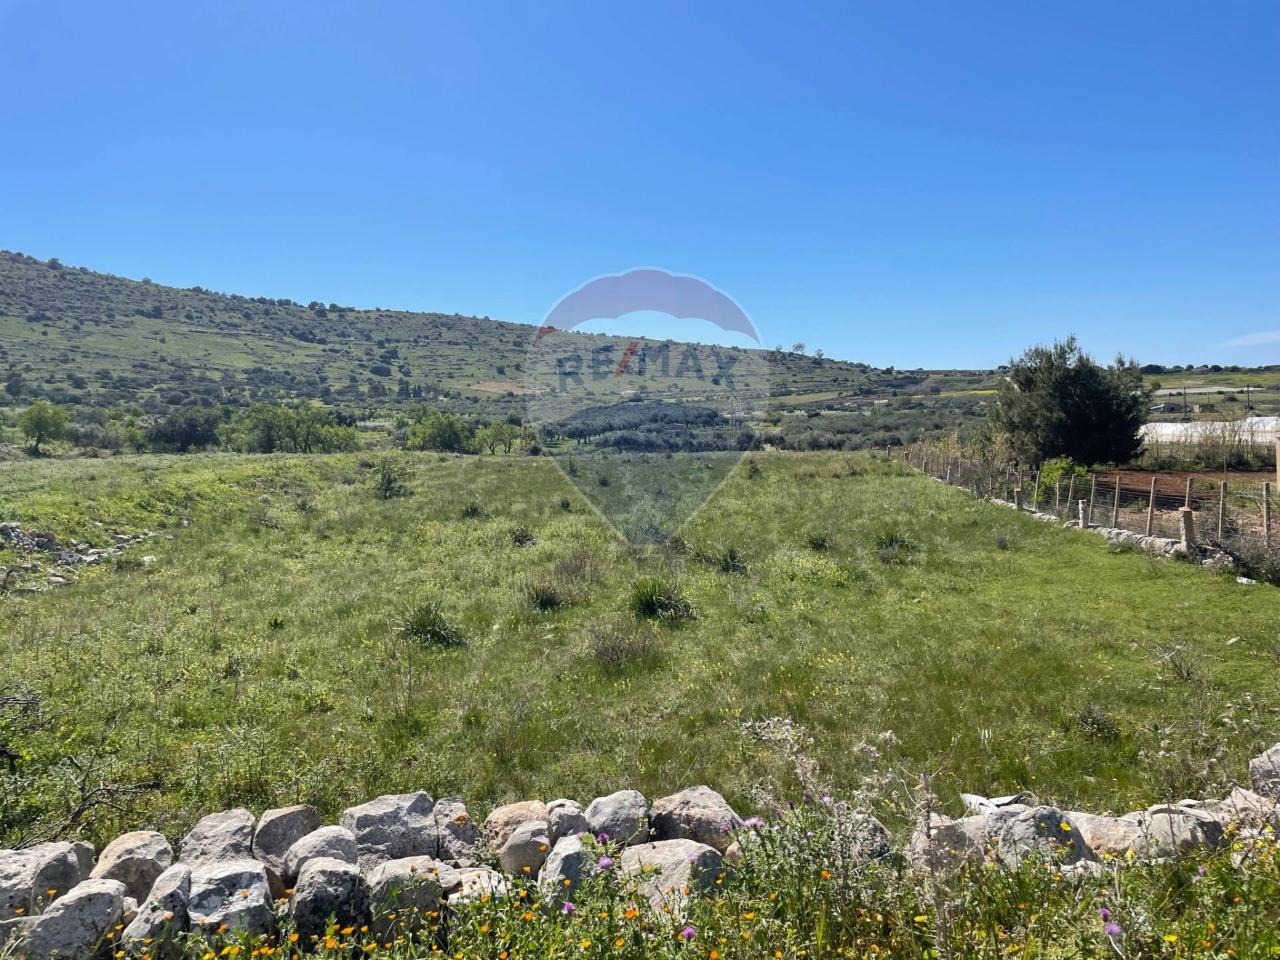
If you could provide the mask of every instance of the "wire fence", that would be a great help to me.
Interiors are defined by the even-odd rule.
[[[1258,479],[1256,472],[1237,479],[1195,474],[1160,474],[1143,471],[1075,474],[1046,479],[1042,471],[990,463],[970,457],[955,446],[923,443],[904,448],[902,455],[910,466],[947,483],[971,491],[976,497],[999,499],[1087,527],[1124,529],[1135,534],[1181,540],[1186,533],[1193,544],[1220,548],[1269,578],[1280,572],[1280,519],[1275,516],[1280,483]]]

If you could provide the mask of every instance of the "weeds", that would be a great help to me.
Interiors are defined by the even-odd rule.
[[[587,630],[587,647],[596,663],[607,673],[619,672],[634,664],[643,664],[651,667],[657,664],[660,653],[660,647],[657,639],[651,631],[624,622],[604,621],[591,624]]]
[[[535,609],[544,613],[555,611],[566,605],[568,601],[564,593],[556,586],[547,580],[533,579],[525,582],[522,589],[525,600]]]

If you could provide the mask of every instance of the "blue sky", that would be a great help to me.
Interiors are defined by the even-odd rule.
[[[526,3],[0,3],[0,247],[158,282],[344,304],[438,310],[537,323],[559,297],[593,276],[649,265],[702,276],[738,300],[769,343],[801,340],[834,356],[902,367],[995,365],[1031,343],[1075,332],[1095,354],[1132,353],[1145,362],[1280,363],[1280,3],[1120,3]]]

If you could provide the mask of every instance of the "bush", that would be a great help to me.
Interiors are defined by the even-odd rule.
[[[410,639],[423,644],[429,644],[444,647],[454,647],[463,645],[464,641],[462,634],[446,618],[442,605],[434,599],[426,599],[420,601],[397,618],[396,625],[401,638]]]
[[[695,618],[695,612],[691,604],[683,595],[679,585],[656,577],[645,577],[634,584],[628,602],[628,608],[639,619],[657,620],[672,623]]]
[[[526,527],[521,525],[512,529],[510,533],[510,539],[513,545],[517,547],[524,547],[536,543],[536,539],[532,531]]]
[[[409,473],[404,466],[388,458],[381,461],[378,465],[374,484],[376,493],[379,499],[386,500],[410,495],[406,482]]]
[[[464,519],[482,519],[486,516],[486,512],[478,500],[474,500],[462,508],[461,514]]]

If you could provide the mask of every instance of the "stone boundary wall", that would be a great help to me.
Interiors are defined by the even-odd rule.
[[[459,799],[434,800],[425,792],[381,796],[343,811],[336,824],[324,824],[316,809],[303,805],[267,810],[257,817],[242,807],[207,815],[174,848],[164,835],[147,829],[122,834],[97,852],[89,843],[62,841],[0,852],[0,949],[29,960],[90,960],[100,955],[175,956],[183,933],[270,935],[284,922],[306,943],[324,934],[329,917],[354,925],[370,924],[380,937],[411,936],[472,898],[506,896],[512,877],[539,883],[545,908],[560,908],[585,879],[608,870],[632,877],[654,910],[678,911],[686,897],[714,893],[715,882],[771,824],[759,817],[741,818],[722,796],[704,785],[650,802],[636,790],[621,790],[583,805],[573,800],[528,800],[497,807],[478,824]],[[1225,798],[1161,805],[1119,816],[1060,810],[1025,794],[993,798],[962,794],[969,815],[953,820],[932,813],[899,850],[878,820],[854,811],[840,813],[840,832],[863,861],[891,858],[921,872],[945,872],[968,862],[1013,868],[1029,859],[1052,860],[1065,876],[1124,868],[1128,864],[1219,848],[1227,842],[1280,830],[1280,742],[1249,763],[1250,790],[1238,786]]]

